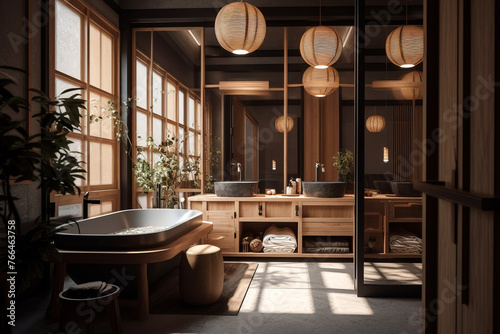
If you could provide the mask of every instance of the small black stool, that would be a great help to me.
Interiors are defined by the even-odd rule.
[[[122,332],[120,313],[118,302],[118,296],[121,290],[118,286],[111,284],[107,284],[108,289],[100,296],[92,298],[68,297],[68,289],[58,294],[61,302],[61,316],[59,324],[59,331],[63,333],[74,332],[79,328],[88,333],[92,333],[92,326],[96,312],[101,312],[105,309],[108,314],[113,333],[121,334]]]

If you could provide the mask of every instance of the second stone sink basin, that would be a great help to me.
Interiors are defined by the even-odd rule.
[[[305,197],[313,197],[330,198],[343,197],[345,193],[346,187],[346,182],[335,182],[321,181],[315,182],[309,181],[305,181],[301,183],[303,188],[303,193]]]
[[[214,182],[215,194],[220,197],[252,197],[257,191],[258,181],[220,181],[220,182]]]
[[[413,183],[411,182],[403,182],[399,181],[397,182],[391,182],[392,189],[395,195],[399,197],[420,197],[422,193],[418,191],[413,188]]]

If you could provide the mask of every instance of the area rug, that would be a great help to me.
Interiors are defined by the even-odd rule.
[[[258,266],[257,263],[239,263],[224,262],[224,282],[222,294],[218,301],[213,304],[206,306],[191,306],[186,304],[182,301],[180,296],[178,279],[179,275],[178,269],[172,270],[164,280],[152,287],[150,294],[150,314],[179,314],[202,315],[236,315],[238,314],[248,289]]]

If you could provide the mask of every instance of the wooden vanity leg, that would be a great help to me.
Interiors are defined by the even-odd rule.
[[[137,291],[137,300],[138,316],[139,320],[144,320],[148,318],[149,314],[149,294],[148,287],[147,268],[147,264],[138,264]]]
[[[57,319],[60,317],[60,313],[61,305],[59,299],[59,293],[63,291],[64,287],[64,281],[66,270],[66,263],[56,261],[54,264],[54,267],[52,280],[51,299],[47,314],[47,317],[51,319]]]

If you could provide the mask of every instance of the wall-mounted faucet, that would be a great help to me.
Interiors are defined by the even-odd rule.
[[[316,162],[315,167],[315,182],[319,181],[318,180],[318,168],[321,167],[322,169],[323,174],[325,172],[325,168],[324,164],[320,163],[321,162]]]
[[[86,192],[83,197],[83,219],[89,218],[88,217],[88,205],[91,204],[99,204],[102,202],[99,200],[90,200],[88,199],[89,195],[89,192]]]
[[[241,163],[231,163],[231,166],[235,166],[237,167],[237,171],[239,174],[239,181],[242,181],[242,174]]]

